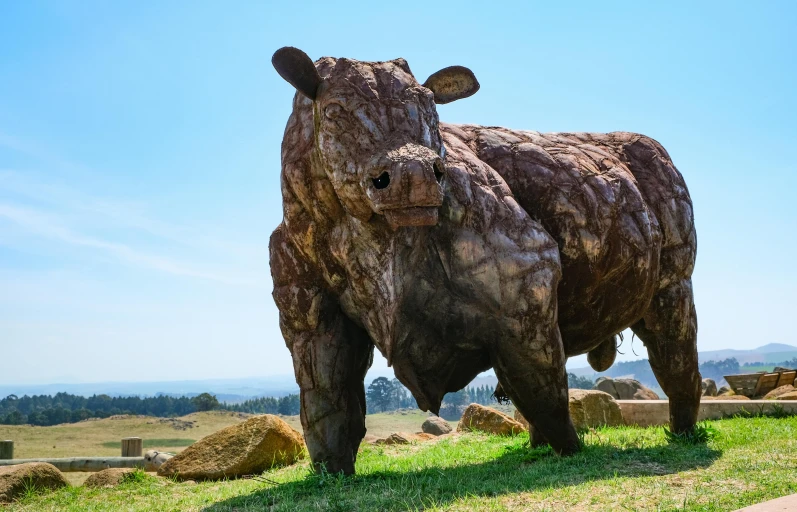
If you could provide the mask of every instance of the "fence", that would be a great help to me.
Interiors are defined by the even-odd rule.
[[[146,468],[146,462],[143,456],[143,439],[136,437],[122,438],[121,447],[121,457],[79,457],[55,458],[14,459],[14,442],[10,440],[0,441],[0,466],[7,466],[35,462],[41,462],[50,463],[63,472],[95,472],[110,468]]]

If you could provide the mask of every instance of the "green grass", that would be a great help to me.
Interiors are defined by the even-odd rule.
[[[678,433],[671,432],[667,426],[663,427],[664,435],[668,442],[672,443],[693,444],[691,445],[701,444],[705,444],[718,436],[718,432],[712,425],[707,422],[703,422],[697,424],[692,432]]]
[[[357,476],[346,478],[330,474],[312,475],[307,462],[266,472],[261,478],[190,485],[162,479],[129,482],[116,489],[95,490],[75,487],[44,495],[31,495],[8,509],[13,511],[190,510],[210,512],[256,511],[443,510],[481,511],[520,510],[676,510],[727,511],[797,492],[797,418],[759,418],[717,420],[703,425],[704,438],[697,444],[668,439],[663,428],[608,428],[594,430],[583,434],[584,450],[573,457],[559,458],[549,448],[529,449],[527,434],[511,438],[469,434],[438,441],[405,446],[366,446],[358,456]]]
[[[143,439],[143,448],[166,447],[186,447],[191,445],[197,441],[195,439],[179,438],[168,438],[164,439],[158,438],[153,439]],[[102,443],[102,446],[106,448],[114,448],[121,449],[121,441],[110,441]]]
[[[756,373],[761,371],[770,372],[775,368],[775,364],[769,364],[765,365],[748,366],[740,368],[740,373]]]

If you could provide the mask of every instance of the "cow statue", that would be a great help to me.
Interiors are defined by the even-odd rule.
[[[464,388],[476,375],[493,367],[505,393],[535,429],[535,443],[548,442],[562,456],[579,451],[580,442],[569,415],[566,358],[584,353],[595,370],[605,370],[614,362],[617,334],[629,327],[646,344],[652,369],[670,401],[670,428],[679,434],[694,429],[701,393],[696,344],[697,326],[691,280],[696,250],[692,203],[683,178],[662,146],[650,138],[635,133],[544,133],[438,122],[437,105],[468,97],[480,88],[472,71],[460,66],[445,68],[419,84],[404,59],[368,63],[344,58],[322,58],[314,63],[304,52],[288,46],[275,52],[272,62],[279,74],[297,90],[283,139],[281,184],[284,218],[270,238],[270,263],[281,328],[301,392],[301,420],[307,447],[316,469],[353,474],[358,447],[366,432],[364,380],[376,346],[423,410],[438,413],[444,394]]]

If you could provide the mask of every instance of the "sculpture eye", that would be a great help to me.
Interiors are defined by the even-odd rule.
[[[339,117],[343,113],[343,109],[341,105],[337,104],[331,104],[324,109],[324,114],[327,119],[333,120]]]
[[[382,189],[386,188],[390,183],[390,177],[387,172],[383,172],[380,176],[372,179],[373,184],[376,189]]]

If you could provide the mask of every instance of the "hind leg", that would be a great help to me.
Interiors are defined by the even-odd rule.
[[[682,279],[674,282],[656,294],[643,318],[633,325],[632,329],[640,338],[647,348],[651,367],[660,385],[669,398],[670,404],[670,428],[674,433],[690,432],[696,424],[701,394],[701,378],[698,367],[698,356],[696,343],[697,321],[693,297],[691,279]]]
[[[493,364],[504,393],[509,396],[516,407],[529,422],[532,445],[537,446],[548,442],[559,455],[570,455],[580,450],[580,443],[569,414],[567,378],[565,371],[565,359],[557,325],[553,323],[548,329],[537,324],[537,335],[543,335],[525,343],[519,343],[507,337],[497,342],[492,354]]]

